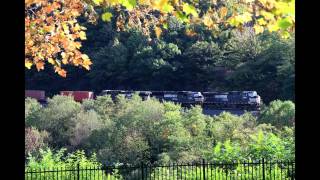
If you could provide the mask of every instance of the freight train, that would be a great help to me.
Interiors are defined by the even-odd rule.
[[[241,91],[219,92],[205,92],[183,91],[138,91],[116,90],[103,90],[102,92],[97,94],[98,96],[109,95],[114,101],[118,95],[122,94],[128,99],[132,98],[133,94],[136,93],[144,100],[151,98],[156,98],[161,102],[165,101],[169,101],[180,104],[184,106],[188,107],[192,105],[200,105],[205,108],[218,109],[240,109],[255,110],[259,110],[261,105],[261,99],[256,91]],[[60,95],[69,96],[73,96],[74,100],[81,103],[84,99],[95,99],[96,97],[92,91],[60,91]],[[45,91],[37,90],[25,90],[25,97],[30,97],[38,100],[42,104],[46,104],[46,100]]]

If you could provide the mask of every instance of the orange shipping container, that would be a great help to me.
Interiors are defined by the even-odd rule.
[[[85,99],[93,99],[94,97],[94,93],[90,91],[61,91],[60,94],[62,95],[69,96],[73,96],[75,101],[80,102],[81,102]]]

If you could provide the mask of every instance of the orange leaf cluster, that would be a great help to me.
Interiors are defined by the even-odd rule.
[[[45,65],[47,62],[52,65],[57,73],[62,77],[66,77],[66,71],[62,68],[61,63],[65,65],[68,64],[76,66],[81,66],[89,70],[92,63],[87,55],[80,53],[81,41],[86,39],[86,35],[84,31],[86,28],[79,25],[76,19],[83,11],[84,6],[82,0],[54,0],[50,1],[34,0],[26,0],[25,4],[25,65],[29,70],[34,64],[38,71],[43,70]]]
[[[134,9],[130,11],[127,11],[128,15],[124,15],[120,12],[123,12],[123,9],[121,8],[118,9],[119,16],[117,16],[117,23],[116,21],[118,31],[122,31],[126,30],[126,27],[135,28],[140,29],[144,34],[149,36],[151,33],[153,29],[157,38],[158,37],[159,37],[161,33],[161,28],[159,28],[164,22],[165,24],[165,18],[163,14],[160,14],[159,17],[154,16],[155,10],[151,7],[139,6]]]

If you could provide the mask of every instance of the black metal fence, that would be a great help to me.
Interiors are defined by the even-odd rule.
[[[139,166],[124,166],[126,165],[118,166],[86,167],[78,165],[75,167],[68,167],[70,168],[63,167],[48,169],[38,169],[26,168],[25,175],[25,179],[36,180],[40,179],[47,180],[92,180],[151,180],[210,180],[253,180],[287,180],[295,179],[295,162],[291,161],[265,161],[265,160],[245,162],[221,163],[216,163],[206,162],[203,160],[202,162],[188,163],[179,163],[164,165],[148,165],[142,164]]]

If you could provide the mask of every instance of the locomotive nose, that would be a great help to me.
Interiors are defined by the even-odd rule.
[[[194,94],[194,100],[197,102],[203,102],[204,100],[204,96],[199,92],[196,94]]]
[[[261,102],[261,98],[258,94],[257,98],[256,102],[257,100],[257,104],[260,104]]]

